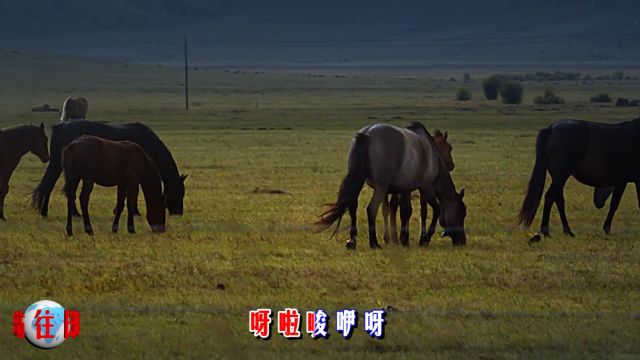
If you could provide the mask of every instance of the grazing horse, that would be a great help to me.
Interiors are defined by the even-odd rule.
[[[134,212],[137,201],[139,187],[142,188],[147,210],[146,218],[153,232],[164,232],[166,228],[166,208],[162,193],[161,177],[157,168],[153,161],[138,144],[130,141],[111,141],[93,136],[83,135],[73,141],[62,150],[62,160],[65,179],[64,192],[67,198],[67,220],[66,229],[68,236],[73,236],[72,220],[77,188],[81,179],[83,184],[79,199],[86,233],[93,236],[93,231],[90,220],[88,206],[91,192],[95,183],[102,186],[109,187],[117,186],[117,201],[112,228],[115,234],[118,230],[119,222],[126,198],[128,213],[128,233],[135,233],[134,220]]]
[[[598,188],[614,188],[613,195],[608,214],[603,227],[605,233],[610,234],[612,221],[628,182],[635,183],[638,193],[638,202],[640,207],[640,165],[637,161],[640,156],[640,117],[634,120],[617,124],[605,124],[579,120],[566,120],[557,122],[539,132],[536,147],[536,159],[524,201],[518,217],[519,223],[529,226],[533,221],[542,197],[547,170],[551,176],[552,182],[546,193],[540,231],[531,238],[533,242],[541,240],[541,235],[549,236],[549,222],[551,207],[556,204],[563,227],[564,233],[573,236],[566,216],[563,189],[568,178],[572,176],[581,183]]]
[[[403,206],[410,220],[412,210],[411,203],[411,194],[391,194],[391,203],[386,195],[382,204],[382,210],[384,221],[384,237],[385,243],[393,242],[398,243],[396,219],[399,206]],[[437,200],[434,196],[425,197],[421,197],[421,219],[427,217],[427,210],[426,203],[430,205],[433,211],[433,216],[428,231],[424,226],[421,230],[421,237],[420,244],[424,246],[428,245],[435,231],[437,220],[439,216],[440,210]],[[451,153],[453,149],[451,145],[448,141],[448,131],[443,133],[437,129],[433,132],[433,139],[440,154],[444,159],[450,172],[455,167]],[[401,231],[401,241],[404,246],[409,245],[408,233]],[[402,229],[406,228],[409,224],[401,224]],[[426,225],[426,220],[422,220],[421,224]],[[402,199],[402,203],[398,202]]]
[[[44,129],[44,125],[40,123],[40,127],[31,125],[20,126],[0,131],[0,219],[6,220],[4,213],[4,201],[9,189],[9,181],[12,174],[19,163],[20,159],[28,152],[32,152],[44,163],[48,162],[50,158],[47,146],[48,140]]]
[[[88,101],[83,97],[69,97],[64,101],[63,106],[60,122],[63,122],[71,120],[75,120],[86,119],[88,110]]]
[[[464,191],[457,193],[444,159],[439,153],[432,137],[421,123],[413,123],[410,127],[404,128],[383,124],[368,126],[360,130],[353,139],[349,152],[348,172],[341,184],[336,202],[328,205],[327,209],[316,223],[321,231],[331,226],[334,222],[338,222],[337,232],[342,217],[348,208],[351,220],[350,240],[346,244],[348,249],[356,249],[358,196],[365,182],[375,190],[367,209],[369,232],[369,244],[371,248],[380,248],[377,240],[375,219],[380,205],[388,193],[409,193],[417,188],[422,196],[433,195],[444,209],[439,221],[445,229],[443,235],[451,237],[454,245],[463,245],[467,242],[464,227],[464,219],[466,215],[466,207],[463,201]],[[406,222],[406,212],[401,208],[401,221]]]
[[[180,175],[175,161],[166,146],[150,128],[140,123],[120,124],[113,124],[82,120],[63,122],[53,126],[50,150],[52,160],[49,164],[41,181],[34,191],[32,197],[32,204],[42,216],[47,216],[49,197],[62,170],[61,161],[61,153],[63,148],[77,138],[83,135],[91,135],[114,141],[130,140],[140,145],[153,160],[160,171],[164,187],[164,196],[168,211],[173,215],[183,215],[183,200],[185,193],[184,181],[187,175]],[[74,204],[74,214],[78,213]]]

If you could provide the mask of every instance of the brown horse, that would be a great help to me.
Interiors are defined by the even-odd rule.
[[[73,120],[86,119],[88,110],[88,101],[83,97],[68,97],[64,102],[60,122],[64,122],[66,121]]]
[[[4,201],[9,189],[9,181],[12,174],[21,159],[27,152],[31,152],[40,158],[44,164],[50,160],[48,149],[48,140],[44,130],[44,125],[40,123],[40,126],[27,125],[12,128],[0,131],[0,219],[6,220],[4,213]]]
[[[156,165],[138,144],[128,141],[112,141],[88,135],[83,135],[70,143],[62,152],[62,161],[65,178],[64,191],[67,198],[67,222],[66,229],[69,236],[73,235],[72,222],[76,191],[81,179],[83,184],[79,199],[86,233],[92,236],[93,232],[89,216],[88,205],[91,192],[95,183],[107,187],[117,186],[117,204],[114,212],[115,216],[112,227],[114,233],[118,231],[119,219],[124,207],[124,201],[127,200],[128,218],[128,233],[135,233],[134,222],[134,209],[136,208],[139,186],[141,186],[145,199],[147,211],[146,218],[153,232],[164,232],[166,228],[166,208],[162,192],[161,177]]]
[[[411,202],[411,194],[391,194],[391,203],[386,196],[382,204],[382,210],[384,221],[384,237],[385,243],[393,242],[398,244],[397,227],[397,214],[399,206],[403,206],[404,211],[408,212],[408,219],[412,211]],[[421,198],[421,224],[423,224],[421,231],[421,245],[427,245],[435,232],[435,230],[440,211],[439,205],[435,196],[425,196]],[[432,136],[436,146],[440,154],[444,159],[449,171],[453,171],[455,166],[452,156],[452,147],[448,140],[448,131],[443,132],[436,128]],[[427,203],[431,206],[433,213],[432,221],[429,226],[429,230],[426,229]],[[408,232],[403,231],[409,224],[401,224],[401,240],[404,245],[408,245]]]

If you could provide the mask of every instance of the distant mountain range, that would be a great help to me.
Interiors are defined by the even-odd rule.
[[[609,61],[631,62],[640,60],[640,1],[618,0],[565,1],[539,0],[504,0],[486,1],[464,0],[432,1],[428,0],[370,1],[309,1],[277,0],[273,1],[167,0],[115,0],[95,2],[72,0],[43,1],[27,0],[16,2],[0,0],[0,47],[25,48],[126,61],[173,63],[181,58],[180,50],[183,33],[189,35],[194,61],[204,65],[229,62],[262,63],[362,63],[452,61]]]

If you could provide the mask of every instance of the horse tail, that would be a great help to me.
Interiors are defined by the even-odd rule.
[[[66,98],[63,104],[63,107],[60,119],[61,122],[67,121],[68,119],[68,107],[70,106],[69,102],[72,100],[71,97],[67,97],[69,98]]]
[[[536,147],[536,159],[529,182],[527,192],[522,205],[518,218],[518,224],[523,224],[526,226],[530,226],[537,212],[542,196],[546,179],[548,160],[545,154],[545,148],[551,132],[551,128],[547,128],[540,131],[537,138]]]
[[[74,175],[74,144],[72,143],[64,148],[62,151],[62,163],[65,180],[63,192],[67,198],[75,198],[75,194],[77,189],[72,186],[73,181],[70,180]]]
[[[333,237],[338,230],[341,219],[348,207],[357,201],[359,194],[363,187],[368,173],[369,160],[368,147],[368,136],[363,133],[358,133],[355,138],[349,154],[349,169],[340,186],[336,202],[327,204],[327,210],[321,214],[319,220],[314,224],[319,227],[318,232],[322,231],[330,227],[334,222],[338,221],[336,228],[330,237]]]

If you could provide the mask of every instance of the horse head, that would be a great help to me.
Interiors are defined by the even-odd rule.
[[[48,139],[45,132],[45,128],[42,122],[39,127],[33,127],[35,132],[30,148],[30,151],[37,156],[44,163],[49,162],[50,158],[48,146]]]
[[[443,210],[440,217],[440,225],[445,229],[442,234],[443,237],[451,237],[454,246],[461,246],[466,244],[466,235],[464,226],[464,222],[467,212],[466,206],[463,200],[465,195],[465,190],[463,187],[459,193],[455,194],[452,198],[444,200],[442,204],[442,208]]]
[[[451,145],[448,141],[448,133],[446,130],[443,134],[439,129],[434,130],[433,138],[436,146],[439,152],[445,161],[449,171],[453,171],[455,166],[452,156],[452,150],[453,150]]]
[[[185,189],[184,182],[189,175],[184,174],[180,174],[177,179],[176,184],[176,190],[173,196],[169,197],[165,191],[165,199],[168,211],[172,215],[183,215],[183,202],[185,194]]]

